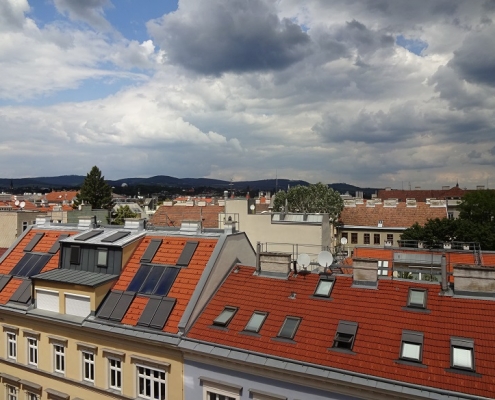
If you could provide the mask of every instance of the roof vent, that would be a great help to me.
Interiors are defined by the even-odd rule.
[[[409,198],[407,199],[406,200],[406,207],[415,207],[417,206],[417,202],[415,198]]]
[[[344,201],[344,206],[347,207],[356,207],[356,201],[353,199],[347,199],[345,200]]]
[[[366,207],[375,207],[375,201],[373,200],[367,200],[366,203]]]
[[[383,220],[379,220],[378,223],[377,227],[378,226],[379,227],[383,227]]]
[[[182,221],[180,228],[180,233],[185,234],[195,235],[196,234],[200,234],[202,230],[202,225],[201,221]]]
[[[386,247],[392,247],[392,241],[388,240],[387,241],[386,240],[384,244],[385,246]]]
[[[398,199],[387,199],[383,201],[383,206],[386,207],[397,207]]]
[[[86,216],[84,217],[79,217],[78,225],[78,229],[81,230],[85,230],[92,229],[96,227],[96,216]]]
[[[124,229],[128,229],[133,230],[140,232],[146,229],[146,221],[145,219],[135,218],[125,218],[124,221]]]
[[[452,248],[452,244],[450,243],[444,243],[443,246],[444,249],[450,249]]]
[[[446,207],[446,200],[430,199],[430,207]]]

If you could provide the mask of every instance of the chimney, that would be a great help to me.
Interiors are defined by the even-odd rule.
[[[42,216],[40,217],[36,217],[36,227],[50,227],[51,225],[51,220],[49,216]]]
[[[182,221],[179,232],[182,234],[191,235],[196,235],[201,233],[202,229],[202,222],[200,221]]]
[[[289,275],[291,268],[291,260],[292,256],[290,253],[274,252],[262,252],[257,254],[257,268],[260,275],[271,277],[281,278],[285,278]]]
[[[96,216],[82,216],[84,217],[79,217],[78,226],[77,228],[80,230],[86,230],[95,228],[97,226],[96,221]]]
[[[140,232],[146,229],[146,221],[145,219],[137,218],[125,218],[124,221],[124,229],[134,230],[138,232]]]
[[[232,234],[236,232],[236,228],[235,227],[236,221],[233,221],[231,216],[229,216],[227,220],[224,223],[224,233],[227,234]]]
[[[472,296],[491,297],[495,297],[495,269],[490,267],[486,267],[475,265],[459,265],[454,266],[455,294],[461,294]]]
[[[367,286],[375,288],[377,287],[378,275],[378,262],[379,261],[365,258],[353,258],[353,285],[362,286]]]

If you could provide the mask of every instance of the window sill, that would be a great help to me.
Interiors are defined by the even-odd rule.
[[[427,309],[423,309],[418,307],[411,307],[405,306],[407,307],[403,307],[402,310],[407,311],[413,312],[417,312],[421,313],[430,314],[431,312],[431,311]]]
[[[419,362],[417,362],[410,360],[398,359],[394,361],[396,362],[394,363],[401,364],[416,367],[423,368],[427,368],[427,365],[424,364],[418,361]]]
[[[209,325],[209,329],[210,328],[223,331],[229,331],[229,329],[227,327],[218,325]]]
[[[296,344],[297,342],[292,339],[277,337],[273,337],[275,338],[271,338],[271,340],[279,342],[287,343],[292,344]]]
[[[450,367],[452,368],[446,368],[445,371],[448,372],[464,375],[466,375],[476,377],[482,377],[482,375],[471,370],[457,369],[459,368]]]
[[[327,349],[330,351],[332,351],[347,354],[351,355],[355,355],[358,354],[349,349],[335,347],[331,347]]]
[[[260,334],[256,332],[246,331],[240,331],[239,334],[240,334],[253,337],[261,337],[261,335]]]
[[[309,298],[311,299],[320,300],[329,301],[333,301],[333,298],[325,296],[310,295]]]

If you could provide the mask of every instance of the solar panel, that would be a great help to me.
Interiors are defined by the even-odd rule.
[[[148,327],[150,324],[162,300],[161,298],[150,298],[141,316],[138,321],[138,325]]]
[[[48,253],[51,254],[56,254],[60,247],[60,241],[70,236],[69,234],[63,234],[59,236],[57,240],[49,250]]]
[[[31,240],[26,246],[24,249],[25,252],[31,252],[33,249],[38,243],[44,235],[44,233],[43,232],[39,232],[35,234],[35,235]]]
[[[74,240],[81,241],[86,241],[89,239],[99,235],[104,232],[102,231],[104,230],[92,230],[92,231],[85,233],[82,235],[75,238],[74,239]]]
[[[21,259],[11,271],[10,274],[14,276],[17,275],[17,276],[21,275],[19,273],[26,265],[31,259],[31,256],[32,258],[33,254],[25,254]]]
[[[156,253],[162,242],[162,239],[152,239],[147,248],[144,254],[141,259],[141,262],[146,263],[150,263]]]
[[[97,315],[97,317],[105,319],[109,319],[109,318],[112,313],[122,294],[122,292],[116,292],[112,291],[108,296],[101,307]]]
[[[12,277],[9,275],[0,275],[0,293],[8,283]]]
[[[110,320],[117,321],[121,321],[128,309],[133,300],[135,295],[134,293],[130,293],[124,292],[118,301],[116,305],[109,318]]]
[[[23,303],[27,303],[31,298],[31,288],[32,288],[30,280],[24,280],[18,288],[11,297],[10,300],[11,301]]]
[[[156,287],[160,277],[162,276],[164,268],[160,266],[154,266],[146,278],[141,287],[139,290],[140,293],[145,294],[152,294],[154,291],[155,287]]]
[[[134,292],[138,292],[145,281],[148,275],[152,268],[152,266],[148,265],[142,265],[130,283],[127,289],[129,291]]]
[[[39,274],[48,262],[52,256],[48,255],[41,255],[33,254],[29,263],[23,269],[20,274],[21,276],[30,277]]]
[[[185,245],[181,254],[176,264],[178,266],[188,266],[191,259],[199,243],[200,242],[194,241],[187,241]]]
[[[163,298],[152,320],[149,327],[157,329],[162,329],[175,305],[177,299],[171,298]]]
[[[156,286],[153,294],[162,296],[166,296],[174,282],[180,269],[172,267],[166,267],[163,272]]]
[[[130,232],[120,231],[102,239],[101,242],[112,243],[129,235],[130,235]]]

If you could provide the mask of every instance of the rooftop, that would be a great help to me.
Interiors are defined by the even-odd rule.
[[[199,205],[184,206],[172,205],[174,206],[161,205],[153,215],[149,223],[154,226],[168,226],[179,227],[183,221],[203,221],[203,228],[218,228],[219,225],[218,220],[218,215],[224,211],[224,206],[213,205],[197,206]]]

